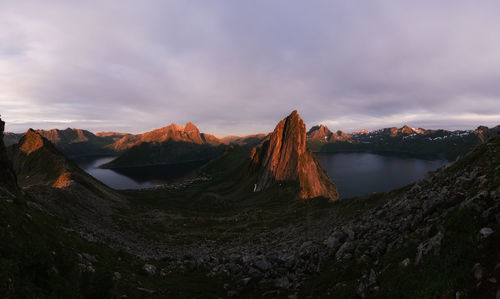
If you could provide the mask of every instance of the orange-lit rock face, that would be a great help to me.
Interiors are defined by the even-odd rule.
[[[44,143],[42,137],[34,131],[31,129],[29,129],[26,134],[24,138],[24,142],[20,148],[21,151],[28,155],[43,147]]]
[[[400,130],[401,133],[406,135],[413,134],[414,132],[414,130],[408,126],[406,125],[404,125]]]
[[[296,111],[293,111],[288,117],[279,122],[269,139],[260,146],[253,148],[251,157],[253,170],[258,172],[258,178],[256,184],[255,191],[263,190],[274,182],[279,181],[299,181],[301,190],[300,197],[305,198],[311,198],[321,196],[335,200],[339,197],[336,188],[324,171],[319,165],[312,153],[306,150],[306,131],[304,123]]]
[[[327,127],[323,125],[318,125],[320,126],[315,126],[311,128],[307,134],[307,139],[310,141],[328,143],[326,142],[348,141],[352,141],[352,136],[340,130],[333,134]]]
[[[57,144],[61,142],[66,143],[76,143],[89,141],[89,138],[96,137],[90,132],[85,130],[68,128],[63,130],[56,129],[48,130],[36,130],[36,132],[50,141],[54,144]]]
[[[290,116],[279,122],[274,131],[270,137],[267,151],[264,154],[262,158],[262,163],[267,166],[268,170],[273,173],[276,180],[294,180],[298,179],[298,175],[297,170],[299,162],[299,157],[306,151],[305,136],[305,125],[295,110]]]
[[[327,142],[332,134],[332,132],[327,128],[329,127],[322,125],[318,125],[320,126],[316,126],[312,127],[308,134],[308,139],[312,141]]]
[[[169,140],[191,142],[199,144],[208,143],[222,143],[214,137],[208,137],[209,141],[207,141],[194,124],[188,122],[183,129],[181,125],[174,124],[141,134],[137,135],[128,135],[118,140],[113,146],[117,150],[124,150],[144,142],[163,142]]]
[[[64,173],[60,175],[56,181],[52,184],[52,188],[53,187],[61,189],[69,187],[73,181],[71,177],[71,173],[67,172],[64,172]]]

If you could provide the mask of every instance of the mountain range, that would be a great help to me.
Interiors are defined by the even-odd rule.
[[[102,132],[94,134],[86,130],[68,128],[64,130],[54,129],[36,131],[49,140],[66,155],[71,158],[82,156],[103,155],[124,155],[109,167],[122,167],[155,163],[178,163],[195,159],[204,160],[210,160],[227,145],[243,146],[252,147],[262,142],[270,134],[257,134],[245,136],[227,136],[219,139],[213,135],[199,132],[198,128],[189,121],[184,127],[174,124],[140,134],[133,134],[113,132]],[[453,160],[466,153],[479,144],[500,132],[500,126],[489,128],[481,126],[474,130],[460,130],[452,131],[440,129],[435,130],[410,127],[406,125],[400,128],[394,127],[371,131],[361,130],[351,133],[340,131],[332,132],[326,125],[315,125],[307,133],[306,143],[308,148],[314,152],[345,152],[353,151],[403,153],[408,154],[440,156],[449,160]],[[5,132],[4,141],[7,146],[17,143],[23,135]],[[178,154],[182,152],[195,152],[185,156]],[[148,157],[147,152],[154,152]],[[166,159],[165,155],[172,155]],[[130,149],[130,153],[124,154]]]
[[[174,124],[140,134],[134,134],[114,132],[100,132],[95,134],[86,130],[69,128],[62,130],[56,129],[35,131],[54,144],[56,148],[72,159],[84,156],[118,156],[118,158],[103,167],[118,168],[157,164],[165,164],[198,161],[207,161],[219,155],[227,145],[232,145],[252,147],[258,144],[267,135],[259,134],[244,136],[230,136],[220,139],[211,134],[203,133],[189,121],[184,127]],[[7,133],[3,133],[6,146],[17,144],[25,134]]]
[[[267,297],[400,298],[413,297],[434,298],[453,297],[494,298],[500,288],[499,256],[500,230],[498,218],[500,210],[500,136],[490,136],[488,131],[482,128],[476,134],[485,140],[462,157],[416,182],[389,192],[336,200],[336,189],[307,148],[305,125],[296,111],[276,125],[275,130],[254,147],[231,145],[199,171],[199,180],[156,189],[119,191],[109,188],[84,172],[38,131],[30,130],[14,145],[6,148],[0,135],[0,292],[4,298],[127,298],[178,298]],[[389,130],[382,134],[397,139],[399,132]],[[193,131],[189,130],[178,135],[187,137]],[[112,138],[123,139],[115,134],[105,134]],[[0,134],[5,125],[0,119]],[[147,141],[130,148],[153,142]]]
[[[481,125],[475,130],[461,130],[451,131],[439,129],[440,130],[433,130],[418,128],[413,128],[406,125],[400,128],[395,127],[379,129],[374,131],[362,130],[350,134],[340,131],[333,133],[325,125],[319,125],[311,128],[307,134],[308,147],[312,150],[318,152],[348,152],[352,151],[357,152],[382,152],[440,156],[449,160],[454,160],[459,156],[467,153],[476,146],[485,142],[488,138],[496,136],[500,133],[500,125],[490,129]]]

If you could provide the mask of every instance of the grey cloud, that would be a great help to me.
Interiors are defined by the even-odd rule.
[[[500,4],[492,1],[471,4],[465,1],[404,3],[399,1],[319,1],[315,2],[267,1],[119,1],[89,1],[74,3],[54,1],[51,2],[0,3],[0,112],[7,121],[7,130],[19,131],[31,126],[79,126],[93,130],[116,130],[139,132],[175,122],[194,121],[204,131],[219,134],[238,134],[271,131],[276,121],[297,108],[309,126],[321,122],[329,123],[340,129],[374,128],[411,121],[416,125],[464,128],[481,124],[495,125],[500,117],[500,20],[497,15]]]

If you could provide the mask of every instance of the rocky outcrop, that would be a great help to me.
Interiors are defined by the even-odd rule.
[[[264,189],[280,181],[297,181],[300,185],[300,198],[312,198],[321,196],[334,200],[338,199],[338,193],[336,188],[329,178],[324,170],[320,166],[311,152],[306,150],[306,131],[304,123],[296,111],[293,111],[290,115],[278,123],[274,131],[264,143],[254,148],[251,155],[251,171],[257,173],[257,177],[254,190],[259,191]]]
[[[3,140],[5,123],[0,118],[0,186],[5,188],[11,192],[17,190],[17,181],[16,176],[13,170],[11,162],[7,154],[7,150],[4,144]]]

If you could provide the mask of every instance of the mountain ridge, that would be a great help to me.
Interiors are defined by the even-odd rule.
[[[102,166],[104,168],[121,168],[162,164],[166,164],[210,160],[214,158],[222,152],[225,144],[213,135],[200,133],[199,129],[189,121],[184,127],[174,124],[141,134],[125,136],[117,141],[111,146],[117,151],[123,152],[116,159]]]
[[[319,135],[317,130],[312,130],[321,126],[314,126],[308,133],[308,148],[315,152],[375,152],[417,154],[439,156],[449,160],[453,160],[471,150],[476,146],[485,142],[488,138],[500,134],[500,126],[489,128],[481,126],[474,130],[462,131],[464,130],[449,131],[440,129],[436,130],[417,128],[413,128],[405,125],[401,128],[393,127],[371,131],[363,130],[350,134],[342,133],[343,138],[331,138],[334,134],[330,132],[326,138],[326,134]]]

